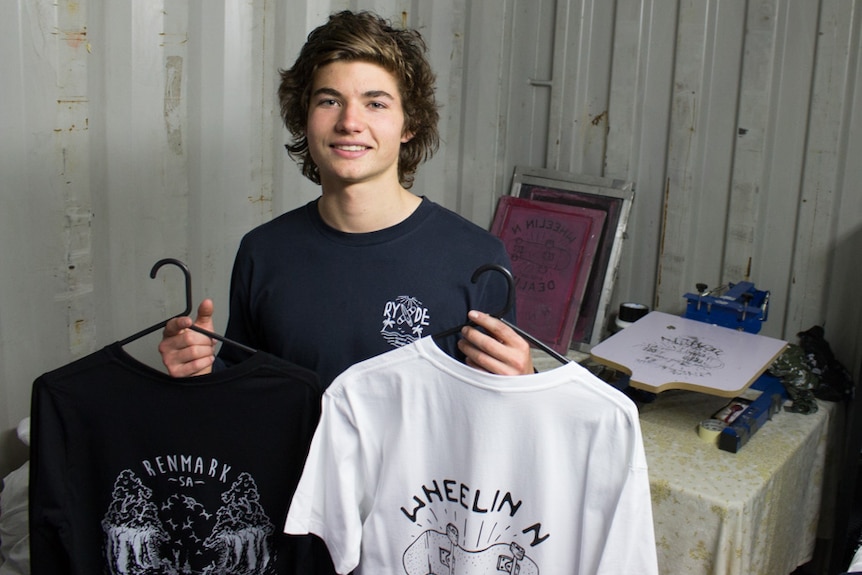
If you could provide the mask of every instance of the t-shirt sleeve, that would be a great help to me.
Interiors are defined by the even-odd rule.
[[[52,396],[46,389],[46,384],[41,376],[33,385],[31,417],[31,459],[29,479],[29,518],[31,570],[34,575],[45,574],[60,575],[71,572],[69,550],[72,546],[69,537],[73,534],[68,521],[68,515],[65,476],[67,465],[65,458],[67,434]]]
[[[637,573],[645,575],[658,575],[658,566],[647,463],[636,412],[630,414],[626,432],[628,449],[624,450],[622,442],[619,448],[629,454],[618,461],[618,468],[627,470],[623,475],[623,483],[605,534],[595,544],[595,549],[600,549],[597,573]]]
[[[233,266],[230,282],[228,320],[224,337],[244,344],[255,349],[263,349],[253,326],[253,321],[250,303],[249,286],[251,279],[251,253],[244,238],[238,250]],[[249,356],[246,352],[237,347],[229,345],[222,345],[215,368],[222,369],[239,363]]]
[[[313,534],[321,538],[326,544],[338,574],[349,574],[359,563],[362,533],[362,521],[360,507],[364,481],[361,471],[361,458],[357,431],[343,399],[328,393],[324,395],[321,419],[313,438],[302,476],[289,509],[284,529],[285,533],[296,535]]]

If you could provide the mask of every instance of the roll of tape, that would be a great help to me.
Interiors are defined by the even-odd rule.
[[[614,324],[620,329],[624,329],[639,319],[645,316],[649,312],[649,308],[644,304],[629,302],[620,303],[619,311]]]
[[[698,426],[698,434],[701,439],[707,442],[713,443],[717,443],[719,435],[726,426],[725,422],[715,419],[708,419],[701,422]]]

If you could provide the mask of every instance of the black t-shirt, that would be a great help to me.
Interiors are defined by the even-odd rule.
[[[230,368],[200,377],[173,378],[136,361],[115,343],[37,379],[33,387],[30,503],[31,561],[33,575],[93,574],[242,573],[257,575],[291,573],[295,542],[281,533],[284,517],[299,478],[320,412],[321,384],[314,373],[262,352]]]
[[[511,269],[509,258],[500,239],[455,213],[424,198],[421,204],[407,219],[395,226],[371,233],[344,233],[327,226],[319,215],[317,201],[313,201],[252,230],[242,240],[233,268],[227,337],[278,356],[317,372],[325,386],[350,365],[413,341],[465,323],[470,308],[493,313],[503,308],[507,300],[507,282],[497,273],[484,273],[474,285],[471,280],[473,273],[484,264],[498,264]],[[228,365],[243,357],[234,348],[224,347],[218,357]],[[439,342],[450,355],[458,357],[455,336]],[[514,309],[505,317],[514,321]]]

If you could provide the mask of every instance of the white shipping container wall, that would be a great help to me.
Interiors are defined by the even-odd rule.
[[[218,329],[226,320],[230,266],[240,238],[249,229],[318,195],[283,151],[286,137],[275,98],[279,68],[290,66],[308,32],[336,9],[367,9],[423,31],[438,78],[443,147],[416,179],[415,190],[488,228],[499,197],[509,192],[513,167],[519,165],[631,180],[636,188],[612,309],[621,301],[638,301],[671,313],[682,313],[685,294],[699,281],[713,286],[749,278],[771,294],[771,310],[762,333],[796,342],[796,332],[820,323],[840,359],[857,374],[862,356],[862,306],[855,291],[862,282],[862,88],[859,2],[852,0],[369,0],[365,1],[211,0],[21,0],[0,3],[0,262],[0,474],[23,457],[13,438],[15,425],[28,413],[31,383],[39,375],[182,311],[185,302],[181,273],[167,266],[152,280],[148,271],[159,258],[175,257],[191,266],[195,303],[208,296],[216,300]],[[156,333],[128,347],[139,358],[157,366]]]

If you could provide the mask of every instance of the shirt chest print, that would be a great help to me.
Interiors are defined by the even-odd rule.
[[[423,337],[425,328],[430,324],[429,310],[415,297],[402,295],[393,300],[386,303],[383,310],[382,328],[380,332],[384,339],[393,347],[400,347],[411,343]]]
[[[527,549],[532,549],[550,538],[539,521],[524,528],[517,527],[521,519],[516,517],[523,502],[515,499],[511,493],[496,490],[489,495],[447,478],[439,482],[435,480],[424,486],[413,497],[413,504],[409,507],[403,507],[399,510],[411,523],[422,529],[403,553],[402,562],[406,575],[539,575],[540,571]]]

